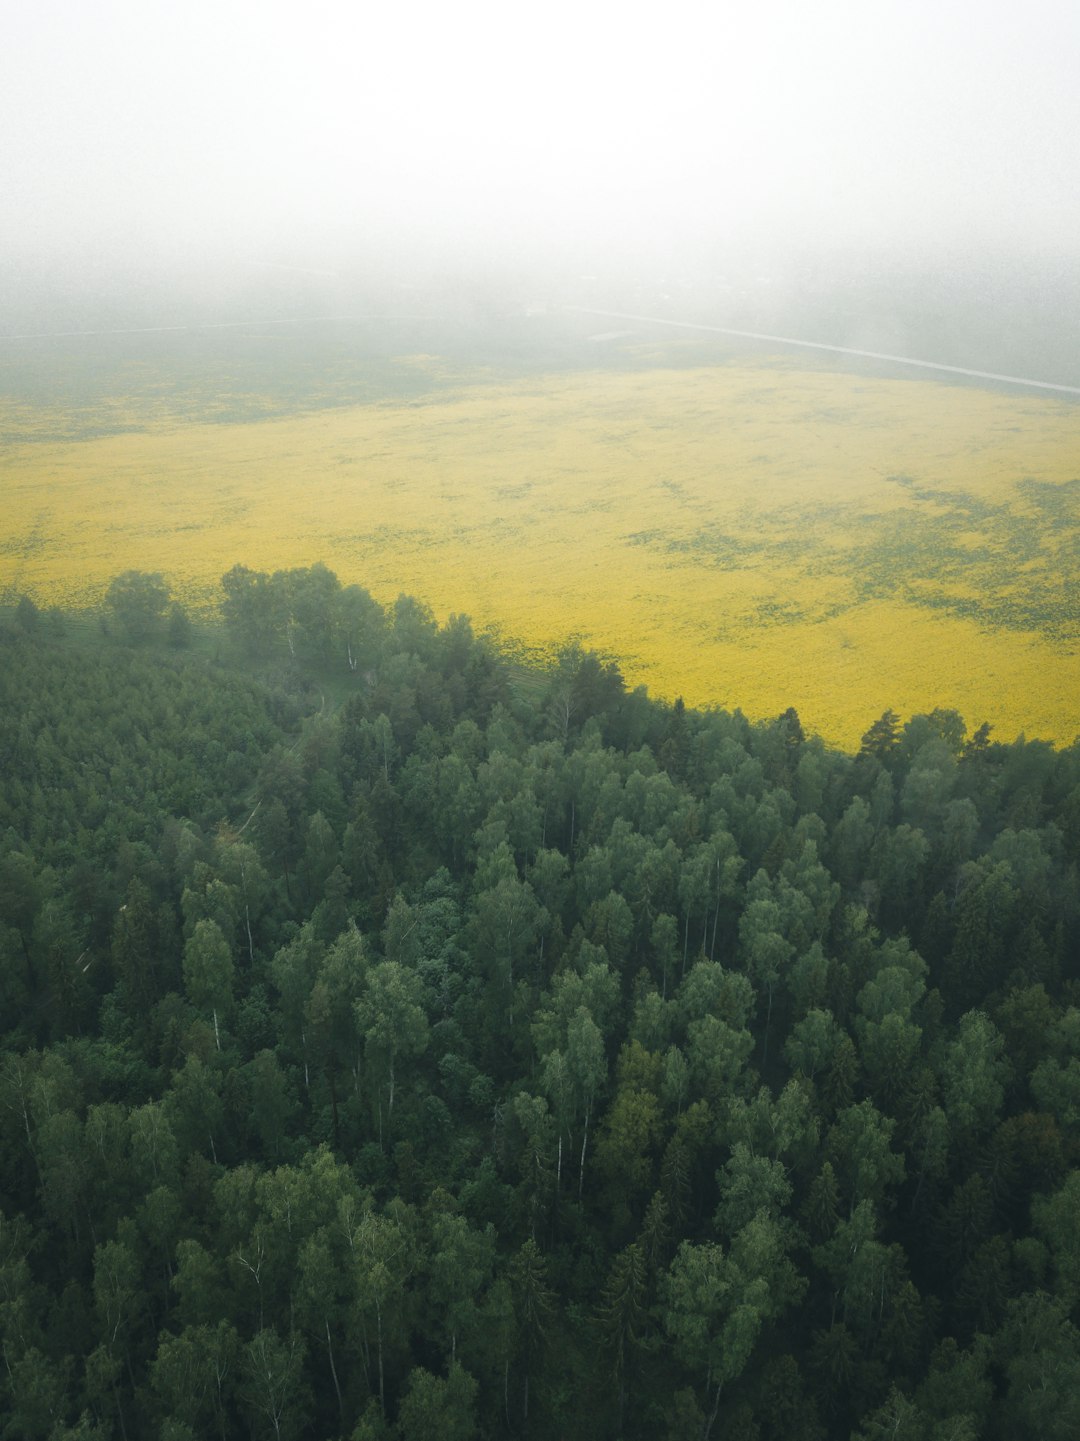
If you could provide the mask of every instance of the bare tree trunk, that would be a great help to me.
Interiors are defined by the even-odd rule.
[[[380,1408],[385,1417],[385,1401],[384,1368],[381,1311],[380,1304],[376,1300],[379,1386]]]
[[[250,911],[246,887],[246,874],[242,861],[241,863],[241,876],[245,907],[245,920],[249,951],[249,960],[252,966],[254,965],[253,942],[250,921]]]
[[[324,1318],[330,1364],[339,1410],[339,1416],[344,1417],[343,1403],[335,1363],[328,1319]]]
[[[710,1414],[707,1419],[703,1434],[703,1441],[709,1441],[709,1437],[718,1412],[723,1382],[718,1382],[717,1385],[714,1403]]]
[[[586,1151],[590,1108],[586,1107],[584,1122],[583,1140],[580,1157],[578,1199],[580,1204],[582,1195],[583,1185],[583,1176]]]
[[[113,1387],[114,1397],[122,1435],[123,1441],[127,1441],[127,1434],[124,1416],[118,1390],[114,1383]]]

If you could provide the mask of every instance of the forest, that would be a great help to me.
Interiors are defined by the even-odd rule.
[[[0,624],[0,1436],[25,1441],[232,1441],[652,1441],[969,1441],[1080,1436],[1080,746],[997,738],[952,711],[870,717],[857,754],[827,748],[790,709],[770,720],[654,700],[604,657],[570,644],[545,672],[526,672],[459,614],[440,625],[422,602],[404,595],[388,608],[319,565],[266,575],[238,564],[222,578],[220,622],[194,625],[159,575],[118,575],[95,623],[22,600]]]

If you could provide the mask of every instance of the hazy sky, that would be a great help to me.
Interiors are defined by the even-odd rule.
[[[947,240],[949,244],[1066,245],[1080,233],[1080,4],[1073,0],[749,0],[641,5],[553,1],[531,6],[484,0],[274,3],[270,0],[86,0],[14,1],[6,7],[0,63],[0,254],[25,260],[39,254],[163,257],[187,251],[272,261],[327,254],[364,236],[405,235],[436,246],[626,245],[782,235],[803,243]]]

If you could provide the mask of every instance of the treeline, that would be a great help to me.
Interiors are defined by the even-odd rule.
[[[462,617],[441,626],[409,597],[388,609],[319,566],[267,576],[237,566],[224,577],[223,633],[214,660],[193,652],[165,582],[130,571],[110,588],[111,639],[89,643],[23,604],[0,630],[0,1435],[20,1438],[251,1437],[416,1441],[503,1437],[950,1441],[1080,1435],[1080,750],[968,732],[955,712],[876,720],[853,757],[806,736],[793,709],[772,722],[654,702],[598,657],[572,648],[547,675],[522,682]]]

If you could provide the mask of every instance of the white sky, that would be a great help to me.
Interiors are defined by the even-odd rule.
[[[824,244],[844,238],[1065,246],[1080,233],[1080,0],[730,0],[522,5],[491,0],[312,0],[305,4],[257,0],[7,0],[0,47],[0,256],[121,252],[134,257],[190,247],[227,256],[315,253],[366,233],[498,246],[654,239],[775,235]]]

